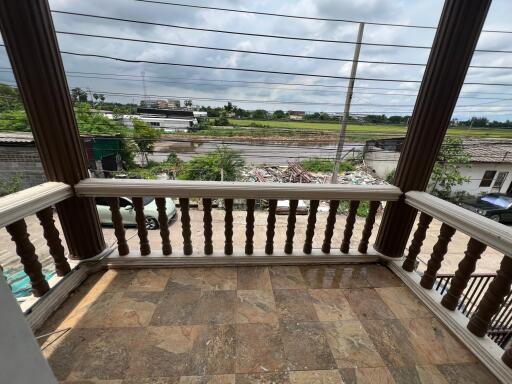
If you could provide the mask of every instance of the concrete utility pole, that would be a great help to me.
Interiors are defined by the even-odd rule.
[[[350,109],[351,102],[353,94],[353,90],[358,63],[364,29],[364,23],[360,23],[358,31],[357,42],[355,48],[350,77],[346,97],[340,132],[339,142],[337,148],[335,162],[333,172],[331,179],[331,183],[337,183],[338,176],[344,144]]]

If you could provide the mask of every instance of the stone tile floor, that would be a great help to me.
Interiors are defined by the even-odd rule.
[[[378,384],[497,383],[496,379],[457,341],[386,267],[376,264],[365,265],[245,267],[233,268],[194,268],[111,270],[92,275],[47,322],[38,334],[61,330],[41,342],[43,352],[61,383],[85,383],[122,384],[135,383],[180,384],[275,383],[294,384],[317,383]]]

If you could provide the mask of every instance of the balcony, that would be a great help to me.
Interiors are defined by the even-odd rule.
[[[0,279],[0,378],[10,383],[195,383],[512,383],[512,349],[507,341],[499,345],[488,336],[497,331],[492,324],[510,321],[510,289],[512,278],[512,229],[423,192],[426,188],[484,21],[491,0],[470,2],[446,0],[402,150],[393,186],[354,186],[327,184],[230,183],[91,179],[86,167],[49,6],[46,0],[23,1],[7,0],[0,2],[0,27],[47,178],[50,182],[0,198],[0,228],[5,226],[31,284],[32,297],[19,306],[4,279]],[[441,274],[450,242],[459,233],[467,237],[454,277]],[[502,259],[496,275],[476,285],[475,269],[480,258],[488,258],[487,248]],[[109,200],[114,242],[107,246],[94,202],[97,197]],[[143,197],[156,198],[160,231],[147,233]],[[120,211],[119,197],[131,197],[137,225],[135,233],[127,233]],[[425,269],[417,273],[416,264],[426,237],[437,237]],[[38,255],[47,252],[55,266],[56,277],[46,280]],[[26,219],[39,220],[44,241],[32,242]],[[179,203],[179,220],[168,226],[167,197]],[[356,218],[360,202],[368,202],[369,214],[363,221]],[[277,201],[287,200],[290,208],[285,216],[277,216]],[[308,201],[308,216],[297,217],[298,200]],[[338,214],[340,200],[349,203],[348,215]],[[191,209],[192,202],[201,202],[201,211]],[[60,226],[54,220],[54,208],[58,215]]]
[[[25,314],[56,377],[65,383],[115,381],[188,383],[205,382],[268,382],[287,383],[318,382],[407,382],[456,382],[463,376],[467,382],[489,383],[508,380],[512,372],[506,364],[508,354],[486,336],[492,315],[499,312],[507,290],[505,281],[510,256],[505,256],[497,276],[482,294],[470,320],[457,308],[477,260],[488,246],[503,254],[512,249],[511,229],[420,191],[403,194],[396,186],[359,186],[150,181],[85,179],[72,188],[62,183],[47,183],[0,199],[1,223],[11,234],[37,297]],[[49,207],[76,196],[109,198],[115,236],[118,242],[94,260],[86,260],[69,269]],[[371,247],[379,204],[405,198],[405,202],[421,211],[404,260],[387,258]],[[41,277],[41,268],[26,232],[23,218],[35,213],[39,218],[60,276],[47,283]],[[442,297],[433,287],[450,239],[458,231],[470,237],[466,253]],[[163,196],[179,200],[179,220],[149,234],[145,227],[143,207],[136,198],[156,197],[160,210],[159,223],[168,223]],[[412,268],[433,219],[440,221],[439,236],[425,272],[421,275]],[[132,196],[138,219],[137,236],[128,242],[123,224],[117,199],[122,195]],[[359,201],[370,201],[370,215],[364,220],[355,218]],[[295,210],[299,199],[309,200],[309,215],[297,216]],[[290,209],[287,215],[276,215],[277,200],[289,200]],[[345,216],[336,212],[340,201],[350,201],[350,212]],[[202,200],[203,211],[189,208],[192,200]],[[255,211],[255,202],[268,201],[268,209]],[[330,207],[328,212],[317,211],[321,201]],[[221,202],[224,208],[212,208],[212,202]],[[233,210],[235,202],[246,209]]]

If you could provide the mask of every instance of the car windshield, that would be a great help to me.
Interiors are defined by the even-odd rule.
[[[483,201],[506,209],[512,206],[512,197],[503,196],[499,195],[486,195],[481,198],[481,201]]]

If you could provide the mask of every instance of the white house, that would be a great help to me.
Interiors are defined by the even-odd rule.
[[[474,196],[485,193],[498,192],[512,194],[512,140],[500,139],[472,139],[463,141],[464,150],[470,155],[471,159],[469,163],[460,166],[460,173],[471,180],[453,188],[453,192],[463,191]],[[403,138],[391,138],[393,139],[367,140],[363,153],[365,164],[374,170],[377,176],[384,178],[396,168],[400,154]]]

